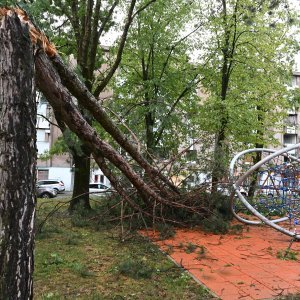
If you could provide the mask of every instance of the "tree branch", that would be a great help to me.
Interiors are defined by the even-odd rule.
[[[94,96],[98,99],[99,94],[103,91],[114,74],[118,67],[121,61],[122,55],[125,45],[127,38],[128,32],[133,19],[137,14],[141,12],[145,9],[151,4],[157,1],[155,0],[151,0],[145,5],[139,9],[134,13],[133,12],[136,2],[136,0],[131,0],[131,2],[127,16],[127,20],[124,27],[123,33],[120,40],[119,47],[117,53],[116,58],[110,70],[107,75],[102,81],[96,88],[94,92]]]
[[[89,71],[89,78],[92,78],[95,67],[96,55],[97,49],[99,45],[99,39],[106,26],[112,15],[115,8],[119,2],[119,0],[117,0],[114,2],[109,10],[107,15],[101,24],[101,25],[98,31],[98,27],[101,16],[100,13],[101,0],[97,0],[94,16],[92,34],[92,42],[90,54]]]
[[[191,81],[189,85],[186,87],[185,88],[177,98],[168,112],[164,117],[162,123],[158,132],[156,138],[155,144],[158,144],[164,131],[166,122],[175,109],[180,100],[185,96],[187,92],[189,92],[192,86],[196,86],[200,81],[200,78],[198,81],[194,82],[196,79],[198,75],[198,72]]]
[[[38,113],[37,116],[39,116],[43,118],[50,124],[59,128],[61,127],[57,125],[59,124],[57,124],[53,123],[50,119],[43,115]]]
[[[162,203],[166,203],[166,200],[157,194],[152,187],[148,186],[132,168],[122,156],[107,143],[100,139],[95,129],[89,125],[72,101],[72,97],[62,84],[59,76],[44,53],[39,52],[36,57],[35,61],[36,69],[36,80],[39,88],[47,99],[55,111],[59,111],[68,127],[86,144],[93,153],[95,159],[98,160],[98,154],[107,159],[123,173],[144,198],[152,198]]]
[[[161,174],[142,157],[135,147],[128,138],[124,136],[122,132],[118,129],[108,116],[105,111],[99,104],[97,100],[80,81],[75,73],[71,71],[64,65],[62,61],[58,55],[55,56],[50,59],[58,72],[63,83],[69,90],[78,100],[79,103],[86,109],[91,112],[93,116],[101,125],[117,142],[123,149],[129,153],[132,157],[145,171],[152,180],[159,186],[158,182],[158,178],[161,180],[170,188],[175,192],[178,193],[177,188],[166,178]]]
[[[107,85],[117,69],[121,61],[122,55],[125,45],[127,38],[127,36],[132,20],[133,11],[136,3],[136,0],[131,0],[131,2],[127,16],[127,20],[124,27],[123,33],[120,40],[119,47],[117,53],[116,58],[114,62],[107,75],[102,81],[96,88],[94,92],[94,96],[97,98]]]

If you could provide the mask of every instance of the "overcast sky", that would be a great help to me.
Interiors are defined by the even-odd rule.
[[[102,44],[106,46],[111,46],[117,38],[121,33],[122,32],[116,32],[115,29],[113,30],[111,30],[102,38],[101,43]],[[290,5],[297,11],[299,11],[298,12],[300,16],[300,0],[289,0]],[[297,56],[296,54],[295,61],[295,65],[294,70],[296,71],[300,71],[300,50]],[[115,21],[118,23],[122,23],[122,13],[121,15],[119,10],[116,15]],[[298,38],[300,44],[300,35]]]

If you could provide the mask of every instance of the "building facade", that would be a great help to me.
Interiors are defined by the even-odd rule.
[[[281,148],[291,146],[300,142],[300,111],[298,107],[294,107],[293,109],[288,110],[286,119],[284,120],[283,125],[282,132],[280,132],[275,135],[276,139],[280,142],[280,146]],[[296,72],[293,72],[292,84],[291,85],[292,89],[300,88],[300,72],[298,71],[294,71]],[[299,148],[289,152],[289,153],[298,157],[300,156],[300,152]]]
[[[51,156],[47,155],[50,149],[58,138],[62,134],[59,128],[56,124],[55,119],[53,116],[51,107],[47,101],[41,96],[39,95],[37,105],[37,123],[36,127],[37,131],[37,143],[38,156],[37,163],[37,180],[50,179],[61,180],[64,182],[66,191],[70,191],[73,190],[74,178],[74,166],[71,154],[68,153],[64,154]],[[92,163],[90,178],[90,183],[102,183],[110,187],[110,183],[98,166]],[[106,92],[103,96],[108,97],[110,93]]]
[[[45,101],[43,97],[39,97],[39,100],[37,104],[37,146],[38,150],[37,173],[37,180],[48,179],[53,179],[62,180],[65,184],[66,191],[73,189],[73,184],[74,180],[72,156],[70,154],[56,155],[47,159],[40,159],[41,155],[50,150],[50,149],[61,134],[60,129],[55,124],[55,119],[53,118],[51,108],[47,101]],[[290,109],[284,122],[282,130],[276,133],[275,138],[279,141],[280,145],[277,148],[287,147],[300,142],[300,113],[299,109],[295,107],[294,109]],[[109,180],[105,177],[103,173],[93,161],[90,176],[90,182],[97,183],[102,183],[108,186],[110,186]],[[292,88],[300,88],[300,72],[293,72]],[[112,93],[111,91],[107,91],[101,95],[102,101],[105,101],[105,99],[111,97]],[[294,149],[293,154],[298,157],[300,156],[300,149]],[[196,148],[191,148],[190,151],[196,151]]]
[[[37,104],[37,143],[38,156],[37,165],[37,180],[50,179],[54,179],[61,180],[64,182],[66,190],[71,190],[73,186],[72,165],[72,160],[69,154],[60,155],[56,155],[52,157],[41,159],[41,157],[47,157],[46,153],[47,154],[51,147],[57,139],[61,132],[55,124],[51,108],[47,101],[43,97],[39,96]]]

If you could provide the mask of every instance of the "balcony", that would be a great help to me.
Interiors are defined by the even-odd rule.
[[[295,134],[297,133],[297,129],[296,126],[284,126],[284,133],[289,134]]]

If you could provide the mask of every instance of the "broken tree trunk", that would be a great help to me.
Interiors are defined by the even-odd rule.
[[[70,71],[64,66],[55,49],[49,42],[45,35],[38,30],[30,21],[25,12],[19,9],[15,9],[18,13],[21,20],[29,25],[30,29],[31,39],[37,50],[35,55],[36,79],[37,85],[51,105],[56,116],[59,115],[62,123],[60,125],[73,131],[90,150],[95,160],[100,167],[104,167],[105,172],[111,180],[112,184],[119,193],[137,212],[155,215],[157,208],[162,217],[164,207],[177,208],[181,208],[195,214],[201,214],[203,207],[199,203],[194,201],[196,195],[181,195],[175,186],[164,177],[159,170],[150,165],[142,156],[137,149],[121,132],[110,119],[95,99],[78,79],[76,75]],[[125,149],[144,171],[147,176],[151,181],[147,183],[142,176],[137,173],[127,159],[127,157],[122,155],[108,143],[101,139],[97,132],[85,119],[78,108],[73,101],[73,96],[75,96],[80,104],[88,103],[85,107],[97,120],[108,133],[114,138],[117,143]],[[122,181],[116,179],[113,173],[108,174],[108,163],[119,169],[137,191],[144,204],[140,204],[131,199],[126,195]],[[4,13],[10,13],[10,11],[4,9]]]
[[[131,156],[145,171],[149,177],[158,188],[160,188],[164,185],[163,191],[167,193],[168,190],[164,187],[168,187],[172,192],[168,196],[175,192],[178,195],[178,190],[168,179],[163,176],[161,172],[150,164],[139,152],[137,147],[123,134],[106,113],[104,109],[100,106],[95,97],[93,96],[79,79],[76,74],[67,68],[58,55],[51,56],[51,61],[59,74],[63,85],[65,85],[68,89],[77,99],[79,103],[93,115],[93,116],[101,125],[115,140],[122,148],[128,152]]]
[[[48,57],[40,50],[35,57],[36,75],[36,81],[38,86],[53,108],[56,111],[61,115],[65,123],[91,150],[97,163],[98,161],[98,154],[108,160],[120,170],[129,180],[138,191],[144,196],[144,200],[151,198],[156,199],[160,202],[165,202],[165,201],[151,186],[147,185],[141,177],[135,172],[127,161],[114,149],[107,143],[100,139],[95,129],[89,125],[87,121],[83,118],[78,109],[73,102],[72,97],[64,85],[63,85],[59,76]]]
[[[36,131],[35,127],[36,121],[36,108],[34,86],[34,64],[32,44],[30,40],[28,26],[20,22],[19,18],[14,13],[9,16],[0,17],[0,133],[0,299],[32,299],[32,276],[34,264],[33,258],[34,238],[35,189],[36,145],[35,147]]]

